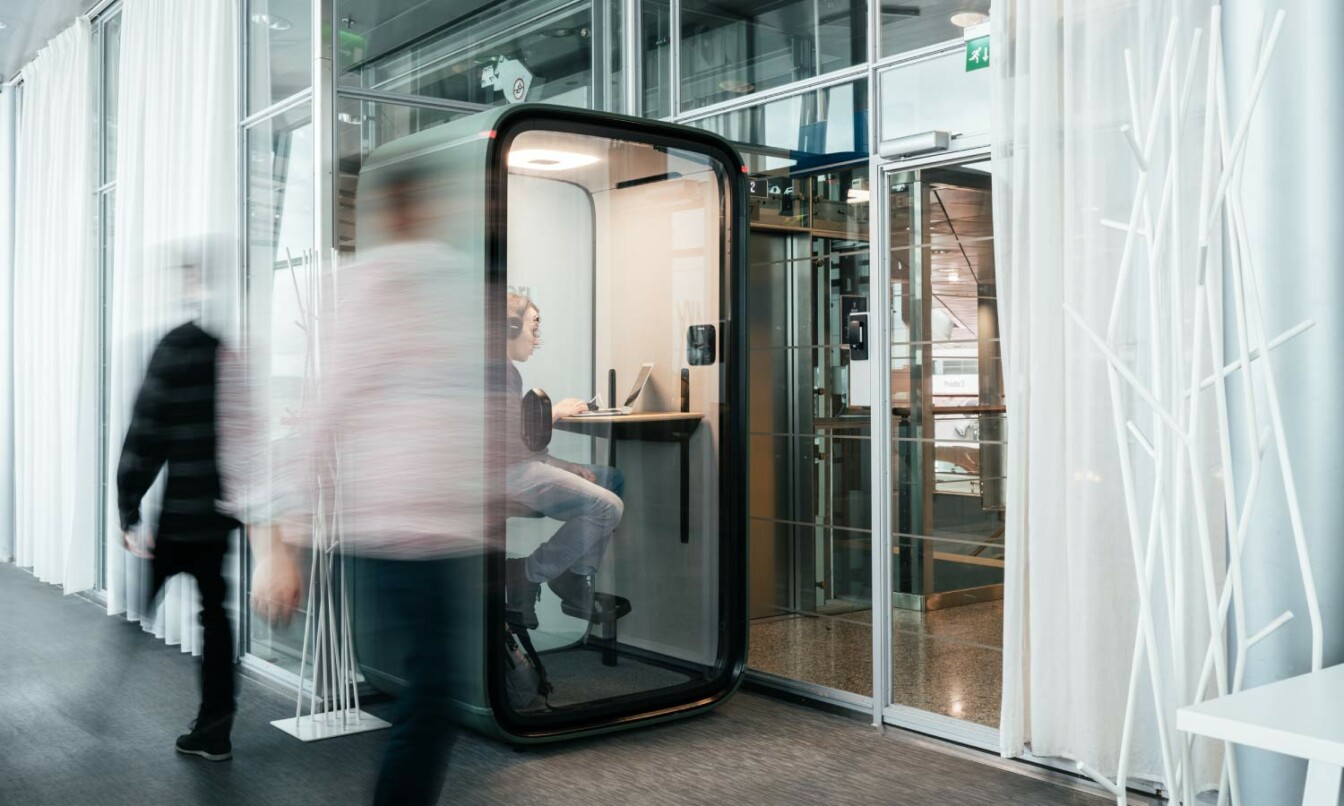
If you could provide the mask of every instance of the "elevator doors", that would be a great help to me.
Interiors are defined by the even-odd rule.
[[[869,368],[845,341],[845,321],[855,306],[865,309],[868,293],[867,166],[855,166],[800,176],[764,174],[754,178],[747,295],[750,387],[751,641],[750,663],[755,670],[782,679],[861,696],[871,694],[871,509]]]

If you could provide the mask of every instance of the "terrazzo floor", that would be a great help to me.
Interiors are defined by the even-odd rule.
[[[1002,602],[989,602],[923,613],[907,610],[893,610],[893,702],[993,727],[999,724],[1002,674]],[[790,615],[752,621],[749,662],[751,669],[866,696],[872,695],[871,611],[859,611],[836,616]]]

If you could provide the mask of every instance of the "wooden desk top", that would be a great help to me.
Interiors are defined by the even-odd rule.
[[[657,442],[680,441],[689,439],[691,433],[697,430],[705,415],[695,412],[646,412],[624,415],[586,416],[563,418],[553,423],[556,430],[588,435],[600,438]]]
[[[588,423],[601,424],[687,421],[704,419],[704,414],[693,412],[640,412],[621,415],[608,415],[602,416],[592,415],[563,418],[555,423],[558,427],[562,423],[571,424]]]

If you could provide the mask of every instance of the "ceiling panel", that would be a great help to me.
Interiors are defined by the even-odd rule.
[[[0,80],[10,80],[52,38],[73,22],[78,15],[86,12],[97,4],[97,0],[3,0],[0,4],[0,21],[5,27],[0,32]]]

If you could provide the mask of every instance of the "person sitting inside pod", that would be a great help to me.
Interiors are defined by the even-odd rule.
[[[522,379],[516,364],[528,361],[541,344],[539,308],[529,298],[510,292],[507,297],[507,367],[506,390],[508,433],[506,488],[510,504],[565,523],[526,558],[506,559],[506,621],[531,630],[539,626],[535,606],[544,582],[561,600],[565,610],[584,619],[591,616],[593,604],[593,578],[623,513],[623,473],[612,467],[572,463],[550,454],[545,448],[535,451],[526,446],[521,435]],[[587,402],[569,397],[552,406],[553,421],[589,410]]]

